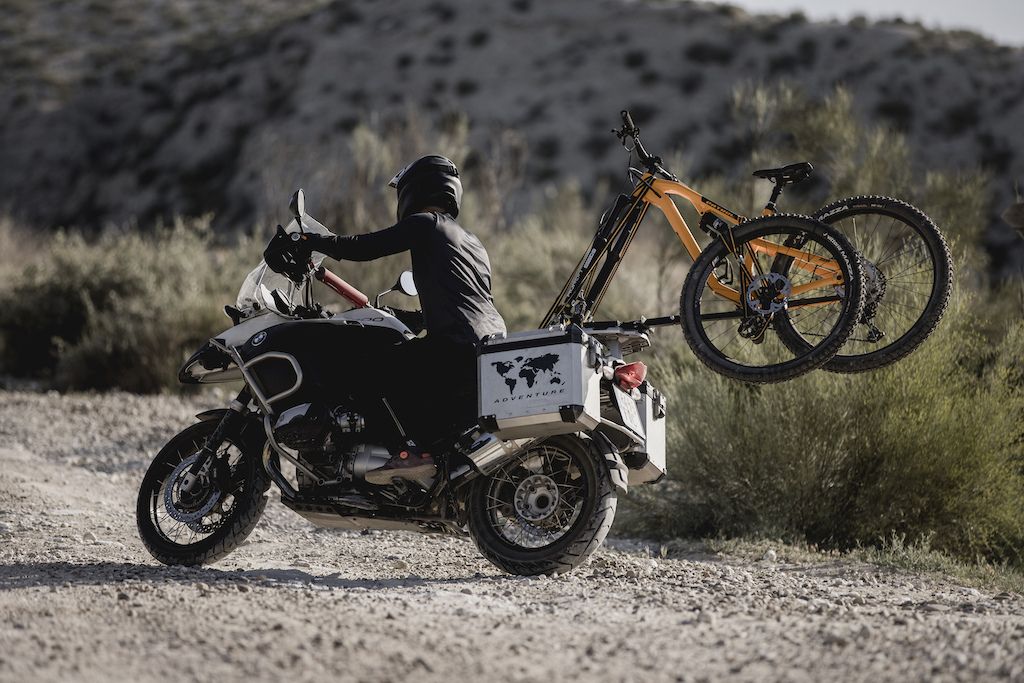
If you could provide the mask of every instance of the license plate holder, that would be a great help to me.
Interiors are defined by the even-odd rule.
[[[637,408],[636,401],[628,394],[613,384],[612,387],[612,395],[621,416],[626,427],[641,437],[646,439],[646,434]]]

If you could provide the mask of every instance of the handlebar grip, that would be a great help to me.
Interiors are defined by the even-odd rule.
[[[621,115],[624,126],[626,127],[628,131],[635,131],[636,127],[628,110],[622,110]]]
[[[316,278],[338,294],[347,299],[357,307],[367,307],[369,300],[368,296],[364,294],[337,275],[322,266],[315,271]]]

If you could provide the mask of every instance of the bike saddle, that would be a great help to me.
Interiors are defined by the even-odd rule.
[[[801,162],[778,168],[755,170],[752,176],[768,179],[777,184],[784,185],[797,183],[802,181],[809,177],[814,167],[809,162]]]

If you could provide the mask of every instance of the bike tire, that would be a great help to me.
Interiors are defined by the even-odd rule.
[[[564,535],[551,544],[538,548],[524,547],[503,536],[488,511],[496,478],[501,476],[505,468],[487,477],[481,477],[474,481],[468,497],[468,524],[470,533],[481,554],[493,564],[508,573],[526,576],[565,573],[584,563],[603,542],[612,526],[617,506],[617,495],[607,467],[578,437],[567,436],[553,438],[532,446],[527,453],[543,448],[553,448],[569,454],[585,480],[586,495],[578,515]]]
[[[872,351],[860,352],[867,345],[857,339],[866,336],[867,329],[864,320],[858,320],[853,334],[844,347],[822,367],[826,370],[839,373],[858,373],[883,367],[906,357],[920,346],[936,329],[947,307],[952,287],[953,271],[952,257],[944,236],[931,219],[919,209],[908,203],[891,197],[871,195],[850,197],[833,202],[815,212],[814,217],[840,231],[852,242],[855,249],[861,249],[871,236],[865,234],[873,216],[900,221],[917,235],[927,251],[932,279],[931,290],[922,305],[920,300],[914,302],[915,308],[921,308],[918,317],[895,340]],[[783,326],[777,331],[784,342],[797,351],[807,344],[796,330]],[[870,290],[870,273],[865,273],[865,290]],[[870,307],[870,294],[865,294],[865,314]],[[859,233],[856,221],[858,218],[864,219]],[[890,280],[890,291],[895,291],[896,281]],[[885,306],[884,294],[879,305]],[[876,230],[880,221],[875,221]]]
[[[157,454],[143,479],[137,501],[136,519],[141,540],[151,555],[163,564],[192,566],[209,564],[227,555],[244,541],[255,527],[261,516],[267,502],[266,492],[268,479],[259,456],[240,435],[227,435],[225,441],[241,453],[236,472],[245,482],[238,492],[236,503],[224,522],[210,534],[194,543],[178,544],[162,528],[159,521],[158,506],[163,495],[163,486],[177,461],[196,451],[217,428],[219,421],[211,420],[192,425],[173,437]]]
[[[841,304],[836,321],[818,344],[792,352],[795,357],[781,362],[752,365],[737,362],[713,344],[701,322],[701,302],[708,279],[715,270],[717,262],[730,253],[721,240],[715,240],[696,259],[684,282],[680,298],[680,319],[685,339],[699,360],[711,370],[730,378],[751,383],[774,383],[791,380],[823,365],[840,349],[851,333],[862,308],[862,272],[851,244],[841,233],[807,216],[779,214],[752,220],[737,226],[733,231],[732,242],[741,250],[748,242],[770,235],[811,236],[839,265],[844,281]],[[780,318],[789,319],[790,312],[783,311],[772,316],[771,326],[775,329]]]

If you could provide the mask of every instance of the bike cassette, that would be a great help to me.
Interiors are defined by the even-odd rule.
[[[746,302],[750,311],[757,315],[764,317],[770,317],[788,307],[788,298],[792,292],[792,285],[789,279],[778,273],[766,273],[754,277],[746,291]]]

